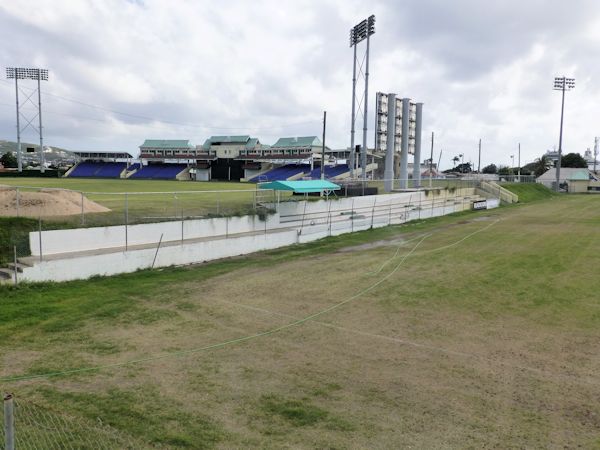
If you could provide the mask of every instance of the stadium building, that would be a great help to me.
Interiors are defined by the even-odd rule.
[[[288,137],[279,138],[273,145],[262,144],[259,139],[246,135],[238,136],[211,136],[201,145],[194,146],[187,140],[162,140],[148,139],[140,146],[139,162],[133,163],[133,156],[128,153],[92,152],[79,152],[82,161],[69,172],[67,176],[151,179],[170,179],[203,181],[218,180],[237,181],[244,180],[254,182],[280,180],[313,179],[320,178],[323,147],[321,140],[316,136]],[[324,165],[326,179],[338,179],[351,176],[346,158],[349,151],[333,150],[326,147]],[[368,171],[374,170],[377,165],[369,164]]]

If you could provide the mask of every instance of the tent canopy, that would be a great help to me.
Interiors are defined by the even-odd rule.
[[[300,180],[296,181],[275,181],[259,184],[259,189],[267,189],[288,191],[292,191],[298,193],[313,193],[327,191],[338,190],[342,188],[338,185],[325,180]]]

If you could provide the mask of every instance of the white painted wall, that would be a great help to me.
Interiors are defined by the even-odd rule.
[[[239,217],[204,219],[163,222],[147,224],[131,225],[127,227],[127,244],[131,246],[158,243],[162,234],[164,243],[186,239],[194,239],[229,234],[245,233],[265,230],[265,223],[256,216],[243,216]],[[126,232],[125,226],[101,227],[43,231],[41,235],[43,255],[48,255],[102,249],[125,247]],[[40,255],[39,232],[31,232],[29,236],[31,255]],[[275,214],[268,217],[266,225],[268,229],[276,228],[279,224],[279,216]]]
[[[34,262],[34,267],[25,267],[20,277],[22,281],[64,281],[88,278],[92,276],[125,273],[151,267],[157,247],[138,249],[131,247],[135,244],[156,244],[163,232],[163,245],[158,251],[155,267],[192,264],[313,241],[325,237],[445,215],[471,208],[474,198],[472,189],[456,192],[457,196],[413,194],[404,193],[331,201],[303,202],[280,204],[280,213],[285,213],[289,220],[285,222],[280,221],[280,214],[269,217],[267,224],[268,233],[263,233],[266,224],[255,216],[183,221],[184,239],[203,238],[214,238],[201,241],[181,243],[182,221],[129,226],[129,251],[118,249],[124,245],[124,227],[107,227],[84,229],[48,231],[42,233],[44,255],[100,249],[115,248],[114,252],[91,255],[66,254],[61,258]],[[30,233],[32,252],[39,252],[38,233]],[[299,221],[294,216],[305,209],[312,219]],[[337,210],[332,214],[332,205],[339,201]],[[251,232],[255,234],[237,235]]]
[[[77,279],[86,279],[92,276],[103,275],[102,276],[133,272],[142,269],[151,267],[157,248],[148,248],[140,250],[121,251],[97,255],[89,255],[72,258],[50,260],[37,263],[32,267],[25,267],[19,280],[32,282],[49,281],[65,281]],[[293,230],[266,234],[259,234],[215,240],[204,241],[182,245],[173,245],[163,246],[159,249],[154,267],[164,267],[197,263],[256,252],[291,245],[297,242],[297,232]]]

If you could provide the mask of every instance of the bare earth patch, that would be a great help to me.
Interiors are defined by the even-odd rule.
[[[107,212],[111,210],[92,201],[74,191],[42,189],[38,191],[32,191],[20,190],[18,196],[18,212],[17,209],[17,190],[8,186],[0,186],[0,216],[48,217],[53,216],[65,216],[81,214],[82,208],[82,198],[83,200],[83,209],[85,213]]]

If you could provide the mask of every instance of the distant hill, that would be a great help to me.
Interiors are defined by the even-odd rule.
[[[72,151],[57,147],[44,145],[45,153],[45,160],[49,162],[59,159],[79,159]],[[37,158],[37,151],[40,144],[36,144],[21,142],[21,149],[25,158]],[[13,152],[16,156],[17,148],[17,143],[12,141],[0,140],[0,156],[7,152]],[[36,153],[27,153],[27,147],[33,147]]]

